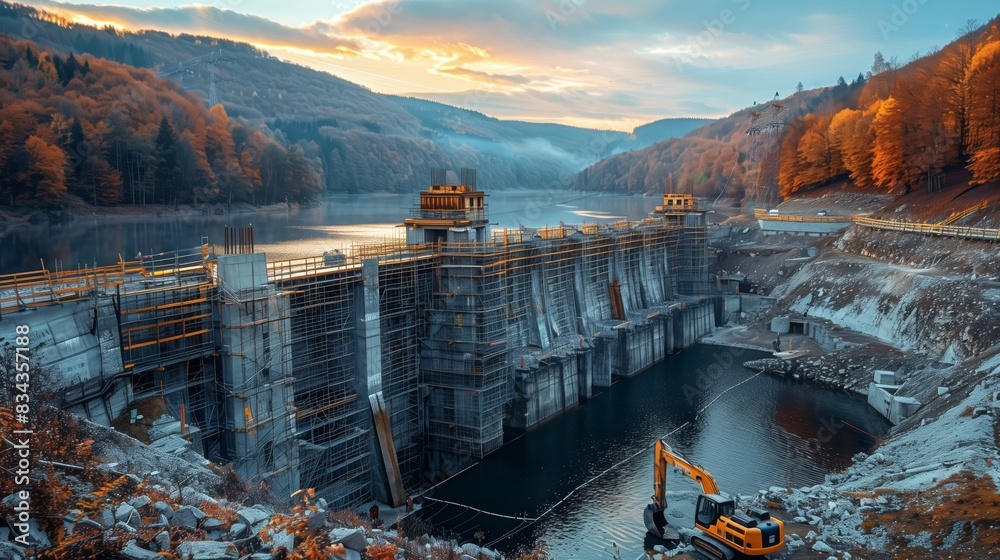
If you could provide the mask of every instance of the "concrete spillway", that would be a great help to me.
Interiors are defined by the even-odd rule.
[[[168,254],[76,276],[40,276],[34,287],[0,285],[0,325],[27,324],[52,338],[40,352],[49,366],[66,371],[61,382],[65,406],[100,423],[142,422],[133,411],[152,400],[198,435],[199,450],[212,460],[233,463],[240,474],[286,497],[296,488],[312,487],[335,508],[357,506],[376,498],[396,505],[425,485],[442,480],[499,448],[508,432],[529,429],[610,385],[614,376],[632,376],[713,331],[718,313],[714,278],[709,275],[704,216],[690,205],[637,222],[489,232],[485,205],[474,185],[431,187],[407,223],[408,244],[362,248],[355,254],[274,262],[244,246],[237,254],[217,254],[208,246],[181,254]]]

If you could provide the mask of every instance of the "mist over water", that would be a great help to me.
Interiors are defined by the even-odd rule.
[[[640,454],[577,492],[536,524],[523,524],[452,506],[428,505],[422,515],[445,534],[455,534],[461,542],[476,542],[475,533],[482,530],[485,542],[507,551],[542,543],[554,558],[609,559],[615,542],[625,559],[634,558],[657,542],[648,542],[641,514],[652,493],[652,450],[647,448],[660,436],[673,432],[665,441],[690,460],[700,464],[715,476],[723,492],[751,496],[771,486],[805,486],[822,482],[825,474],[846,467],[854,453],[871,450],[877,440],[861,431],[883,437],[889,426],[858,396],[762,374],[731,390],[725,390],[755,375],[740,364],[765,356],[762,352],[698,345],[673,356],[633,378],[622,379],[598,395],[511,442],[473,468],[433,490],[433,497],[507,515],[534,517],[558,502],[570,491],[629,456]],[[671,470],[668,474],[668,522],[692,528],[694,504],[701,487]]]

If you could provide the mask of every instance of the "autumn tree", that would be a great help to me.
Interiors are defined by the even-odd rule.
[[[975,20],[969,20],[965,27],[959,30],[959,37],[941,53],[940,61],[937,66],[936,71],[937,76],[947,84],[944,99],[947,114],[953,124],[962,156],[968,154],[969,135],[968,114],[971,101],[969,94],[967,75],[976,51],[975,37],[977,26]]]
[[[828,114],[818,116],[811,116],[807,120],[808,126],[798,144],[799,160],[803,167],[798,176],[798,183],[802,186],[823,183],[843,173],[844,169],[840,154],[833,146],[829,133],[831,118]]]
[[[971,160],[968,166],[973,175],[973,182],[982,183],[1000,178],[1000,40],[995,40],[988,43],[978,50],[972,59],[967,76],[969,95],[972,100],[969,111],[969,145],[971,153]]]
[[[870,108],[863,110],[845,109],[839,112],[832,118],[829,128],[829,137],[833,149],[837,151],[846,171],[855,184],[862,187],[873,186],[872,168],[872,150],[874,139],[874,132],[872,128],[872,122],[882,102],[877,101]]]
[[[66,192],[66,155],[59,147],[48,143],[37,136],[31,135],[25,143],[24,147],[28,157],[27,167],[21,174],[19,178],[22,182],[34,187],[31,199],[32,203],[39,206],[58,206],[62,197]]]

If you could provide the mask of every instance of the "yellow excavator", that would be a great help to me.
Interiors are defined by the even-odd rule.
[[[703,468],[688,461],[676,453],[662,440],[657,440],[654,449],[654,494],[644,513],[644,521],[649,532],[657,537],[669,540],[679,540],[679,534],[668,525],[665,517],[666,501],[666,475],[668,466],[676,467],[702,486],[703,492],[698,498],[695,515],[695,527],[702,532],[691,536],[691,545],[714,558],[722,560],[733,560],[741,555],[757,557],[777,552],[785,546],[783,522],[770,516],[769,512],[750,507],[737,511],[734,499],[720,495],[718,486],[713,476]]]

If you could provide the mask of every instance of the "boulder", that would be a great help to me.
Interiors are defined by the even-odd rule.
[[[115,516],[113,512],[108,508],[104,508],[99,512],[98,516],[98,520],[107,530],[115,525]]]
[[[153,540],[157,547],[159,551],[164,552],[170,550],[171,543],[169,533],[168,531],[162,531],[156,535]]]
[[[141,524],[141,518],[139,513],[135,507],[127,503],[122,503],[115,512],[114,517],[116,521],[125,523],[137,529]]]
[[[255,532],[259,531],[270,518],[272,514],[256,506],[252,507],[244,508],[237,511],[238,518],[239,522],[245,525]]]
[[[155,511],[160,514],[165,516],[169,520],[173,515],[174,511],[172,507],[168,504],[161,501],[157,501],[153,506]]]
[[[178,545],[175,551],[180,558],[190,558],[194,560],[234,560],[238,558],[237,548],[232,543],[212,541],[187,541]]]
[[[156,553],[139,547],[134,541],[129,541],[121,551],[120,553],[122,557],[128,560],[160,560],[160,556]]]
[[[152,501],[149,497],[144,495],[140,495],[127,502],[138,511],[145,507],[149,505]]]
[[[236,522],[231,525],[230,529],[230,533],[233,538],[239,539],[243,538],[247,535],[248,527],[243,523]]]
[[[207,517],[202,521],[201,528],[208,530],[219,529],[226,525],[224,521],[211,517]]]
[[[130,533],[136,533],[138,529],[124,522],[120,521],[115,523],[115,528],[123,530]]]
[[[217,500],[191,487],[184,487],[181,491],[182,502],[184,505],[195,506],[200,506],[203,502],[207,501],[211,503],[217,503]]]
[[[267,532],[266,544],[273,552],[283,547],[291,551],[294,547],[294,537],[287,532],[272,529]]]
[[[24,549],[8,541],[0,540],[0,560],[25,560],[27,556]]]
[[[344,545],[348,549],[361,552],[365,550],[368,544],[365,535],[364,529],[358,528],[336,528],[330,531],[329,536],[332,545],[339,543]]]
[[[174,512],[171,522],[172,526],[182,526],[197,529],[201,520],[206,516],[198,507],[188,506],[183,506]]]
[[[811,546],[813,550],[822,554],[830,554],[828,555],[836,554],[835,550],[823,541],[818,541]]]

